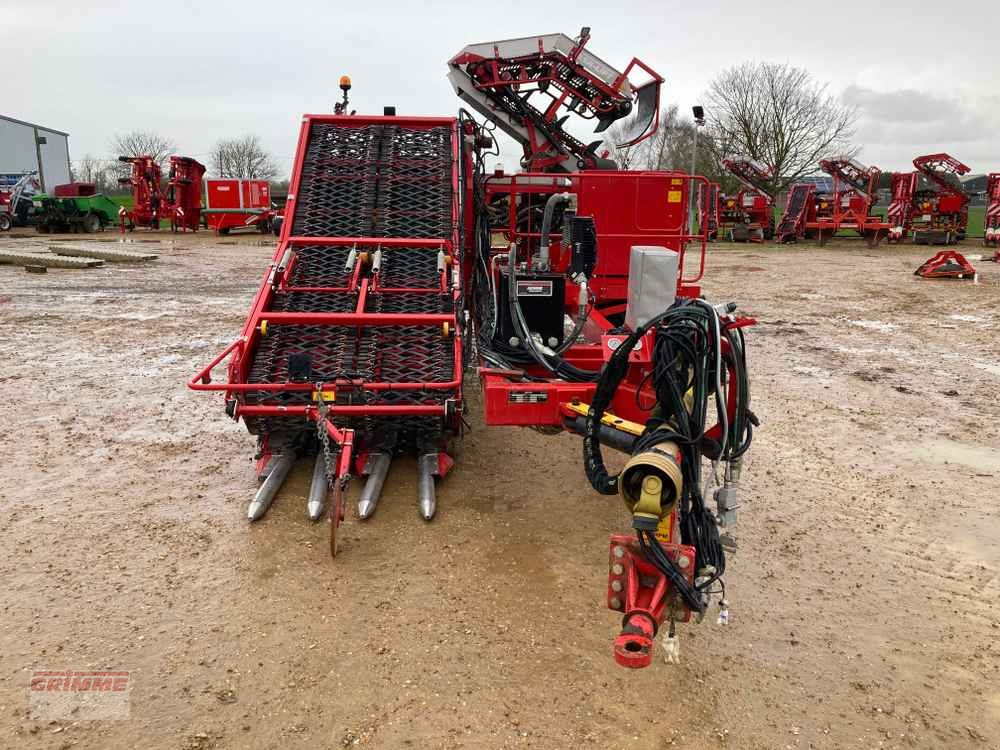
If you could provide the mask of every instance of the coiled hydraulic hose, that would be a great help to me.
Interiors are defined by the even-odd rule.
[[[742,455],[750,445],[755,418],[749,408],[750,400],[743,336],[720,325],[719,312],[704,300],[681,300],[636,330],[613,352],[599,379],[586,424],[583,449],[586,475],[596,491],[609,495],[618,494],[619,476],[608,472],[601,453],[600,422],[629,368],[629,352],[650,329],[657,329],[650,380],[658,404],[632,450],[635,455],[668,440],[676,443],[680,451],[683,483],[679,506],[682,543],[694,546],[702,566],[713,570],[696,587],[702,593],[725,573],[725,558],[714,517],[705,505],[701,487],[701,458],[704,453],[715,459],[732,460]],[[639,536],[647,558],[674,584],[689,606],[702,611],[701,596],[695,606],[687,583],[677,583],[679,572],[662,553],[653,535]],[[707,403],[714,394],[717,422],[721,428],[718,442],[706,438]],[[735,401],[730,420],[726,392],[730,370],[735,381]]]

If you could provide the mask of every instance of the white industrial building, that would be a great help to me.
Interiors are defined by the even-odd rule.
[[[71,178],[68,138],[67,133],[9,117],[0,114],[0,187],[13,184],[22,174],[37,170],[43,191],[50,191],[57,185],[69,183]]]

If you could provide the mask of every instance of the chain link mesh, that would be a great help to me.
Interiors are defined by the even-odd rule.
[[[444,240],[453,234],[454,208],[452,127],[354,126],[313,122],[302,165],[292,234],[313,237],[394,237]],[[455,397],[455,391],[364,391],[347,381],[399,383],[434,383],[454,380],[454,333],[436,325],[374,326],[370,327],[273,324],[256,345],[248,382],[287,383],[290,355],[308,354],[311,370],[308,381],[336,384],[336,404],[440,404]],[[440,290],[439,248],[383,247],[379,289],[368,296],[364,312],[423,314],[454,313],[452,295]],[[345,268],[350,246],[305,245],[296,248],[296,259],[286,283],[293,291],[277,291],[268,309],[277,312],[327,313],[355,311],[359,299],[356,292],[294,291],[295,287],[348,287],[352,272]],[[340,427],[353,427],[367,445],[393,445],[399,450],[435,451],[441,447],[445,425],[441,417],[406,416],[333,418]],[[312,403],[312,392],[257,392],[244,394],[246,404],[287,405]],[[311,429],[301,418],[268,417],[245,420],[251,433]]]

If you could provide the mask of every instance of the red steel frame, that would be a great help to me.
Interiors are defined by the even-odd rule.
[[[984,245],[996,247],[1000,244],[1000,173],[990,173],[988,177],[986,192],[986,209],[984,219]]]
[[[760,243],[773,237],[774,216],[774,195],[770,192],[767,181],[770,177],[770,171],[748,158],[742,157],[723,159],[723,167],[744,185],[744,189],[739,191],[736,196],[725,196],[722,201],[723,207],[720,229],[734,234],[734,228],[742,224],[747,226],[748,234],[748,241]]]
[[[943,231],[949,234],[948,242],[964,238],[968,220],[968,197],[963,190],[944,178],[946,174],[963,175],[970,171],[969,167],[946,153],[938,153],[915,158],[913,162],[916,169],[937,187],[937,193],[932,195],[919,190],[916,196],[917,206],[912,220],[915,237],[924,231],[935,232]]]
[[[567,106],[567,101],[575,103],[577,113],[589,120],[610,113],[623,102],[631,100],[631,90],[623,93],[623,86],[633,68],[638,68],[650,76],[651,81],[645,85],[655,85],[654,120],[647,130],[625,143],[617,144],[618,148],[630,147],[651,136],[659,126],[659,87],[665,80],[640,59],[633,57],[624,70],[609,84],[576,62],[590,38],[586,28],[568,57],[559,52],[545,53],[540,42],[538,53],[519,58],[501,58],[495,44],[493,58],[487,58],[464,52],[454,57],[448,64],[457,65],[477,64],[473,79],[475,87],[482,90],[496,90],[509,89],[516,97],[523,87],[538,86],[538,90],[545,91],[551,87],[558,91],[557,95],[549,94],[551,101],[542,114],[544,124],[561,128],[558,122],[560,108]],[[530,117],[525,117],[522,123],[529,135],[529,142],[522,144],[525,152],[523,164],[534,171],[562,168],[572,154],[552,153],[550,140]],[[555,75],[547,75],[536,73],[542,60],[550,63],[550,71],[562,66],[573,66],[573,75],[564,80]],[[607,98],[609,104],[603,107],[580,90],[581,83],[591,85]],[[502,69],[513,65],[519,66],[515,76]],[[590,111],[587,115],[581,110],[585,106]],[[575,154],[582,159],[587,159],[584,154]],[[586,168],[593,168],[595,164],[586,164]]]
[[[848,157],[821,160],[820,167],[833,178],[833,196],[819,195],[813,202],[812,216],[806,219],[803,226],[804,230],[816,237],[821,246],[842,229],[854,231],[863,236],[871,247],[877,246],[890,230],[890,223],[870,211],[877,202],[877,186],[881,171],[876,167],[864,167]]]
[[[353,430],[337,430],[323,414],[348,417],[402,415],[453,416],[455,411],[446,404],[387,404],[343,405],[326,403],[325,390],[346,387],[372,392],[403,391],[453,391],[456,405],[462,402],[462,340],[456,314],[365,313],[366,298],[376,290],[384,294],[405,293],[451,294],[455,310],[461,309],[460,284],[448,280],[461,278],[462,269],[458,238],[460,195],[459,165],[461,140],[455,118],[364,117],[309,114],[303,118],[283,226],[271,266],[266,271],[240,336],[187,382],[191,389],[224,391],[233,408],[232,417],[294,417],[323,422],[330,436],[340,447],[339,476],[345,477],[355,449]],[[336,237],[296,236],[292,234],[304,160],[311,126],[316,122],[355,128],[376,124],[423,128],[445,125],[452,129],[452,235],[445,240],[378,237]],[[453,379],[448,381],[408,382],[363,382],[344,380],[331,383],[247,383],[253,353],[261,336],[262,324],[315,325],[360,329],[369,326],[439,326],[453,341]],[[414,247],[440,248],[450,260],[441,273],[437,288],[381,288],[379,274],[361,279],[362,263],[357,263],[347,287],[291,287],[287,282],[295,262],[295,248],[308,245],[343,246],[366,249]],[[268,310],[276,292],[320,292],[334,294],[357,294],[356,310],[346,313],[276,313]],[[316,405],[246,405],[241,395],[249,391],[274,393],[298,391],[315,392]],[[339,481],[335,501],[331,506],[331,548],[334,549],[336,529],[343,517],[343,485]],[[228,358],[228,383],[212,383],[211,372]],[[439,463],[445,468],[451,460],[439,457]],[[282,268],[282,261],[290,250],[290,261]]]
[[[887,211],[887,222],[890,226],[887,240],[891,243],[903,242],[910,233],[913,211],[913,197],[917,187],[918,175],[915,171],[906,173],[893,173],[891,177],[891,201]]]
[[[501,195],[508,198],[507,224],[492,227],[493,232],[502,232],[507,243],[517,242],[530,267],[530,259],[541,238],[541,227],[528,223],[527,231],[518,227],[519,197],[537,195],[540,202],[553,193],[566,192],[576,194],[579,215],[593,217],[599,229],[598,261],[589,286],[598,301],[598,307],[606,316],[623,312],[628,283],[629,249],[632,245],[661,246],[678,252],[679,294],[696,298],[700,293],[699,283],[704,273],[707,233],[689,234],[686,226],[691,184],[709,185],[707,178],[672,172],[588,170],[574,173],[522,173],[489,177],[486,183],[487,203]],[[557,234],[552,237],[551,257],[552,267],[559,272],[565,271],[570,260]],[[699,244],[697,271],[685,267],[687,246],[691,241]],[[578,287],[567,280],[567,309],[575,310]],[[637,216],[638,210],[649,210],[650,219]],[[640,199],[646,208],[640,209],[635,205]],[[619,228],[607,228],[617,222]],[[649,222],[644,227],[639,218]]]
[[[205,180],[206,207],[202,212],[206,218],[206,226],[217,234],[225,234],[232,229],[251,228],[266,233],[277,213],[271,209],[269,184],[267,180],[232,178],[214,178]],[[213,186],[217,186],[221,183],[228,183],[236,188],[237,206],[212,206]],[[257,185],[260,190],[260,200],[254,201],[251,196],[245,194],[245,188]]]
[[[677,224],[668,228],[622,235],[599,232],[598,262],[590,286],[598,301],[590,311],[591,339],[600,339],[600,343],[574,344],[563,357],[572,364],[586,370],[598,370],[611,354],[610,341],[623,337],[606,334],[616,326],[608,317],[621,315],[626,308],[629,247],[634,244],[663,246],[678,252],[678,295],[692,297],[701,295],[699,283],[704,273],[707,234],[686,234],[689,188],[693,181],[699,188],[709,184],[707,178],[682,173],[597,171],[570,175],[520,174],[486,182],[487,201],[500,194],[509,195],[507,225],[490,227],[503,233],[505,242],[516,242],[529,265],[533,250],[540,237],[540,230],[529,225],[526,232],[518,228],[517,197],[523,194],[545,196],[555,192],[577,193],[579,215],[594,215],[596,225],[601,226],[600,210],[621,211],[622,207],[615,202],[616,194],[628,203],[635,196],[621,189],[613,178],[650,186],[650,192],[661,193],[671,188],[681,191],[681,197],[673,204],[664,202],[663,207],[673,206]],[[508,371],[482,367],[485,421],[491,425],[562,426],[567,415],[566,405],[573,402],[590,402],[595,391],[594,383],[575,383],[555,378],[518,382]],[[633,358],[637,365],[618,389],[613,402],[613,411],[624,418],[643,422],[649,415],[636,407],[637,388],[642,379],[641,358],[638,352]],[[550,252],[554,269],[563,271],[569,262],[555,236]],[[567,279],[565,307],[568,312],[576,312],[578,287]],[[685,269],[686,251],[690,242],[700,243],[697,267]],[[529,367],[527,371],[536,377],[547,377],[547,372]],[[646,340],[646,350],[652,347],[651,333]],[[496,251],[498,256],[506,255],[506,247]],[[740,326],[750,323],[741,319]]]
[[[131,177],[119,179],[120,184],[130,186],[133,200],[132,209],[119,209],[120,232],[142,226],[157,230],[161,219],[169,219],[172,231],[197,231],[200,223],[201,199],[201,182],[206,167],[190,157],[171,156],[166,192],[163,188],[162,172],[156,160],[150,154],[133,157],[119,157],[119,161],[131,164]]]
[[[701,184],[698,191],[699,227],[709,241],[717,239],[720,222],[720,199],[721,188],[719,184],[710,182]]]
[[[265,273],[240,336],[205,368],[194,375],[187,384],[193,389],[225,391],[228,400],[248,391],[286,392],[291,391],[316,391],[315,383],[246,383],[251,362],[249,356],[259,339],[261,322],[301,325],[363,326],[398,325],[449,325],[454,341],[455,360],[458,365],[455,380],[444,382],[397,383],[348,381],[349,385],[371,391],[408,390],[461,390],[461,337],[455,314],[365,313],[364,308],[367,297],[378,284],[377,275],[370,286],[367,279],[358,281],[362,267],[358,263],[348,287],[290,287],[285,283],[295,258],[284,271],[277,286],[272,285],[273,276],[287,250],[303,245],[354,246],[359,248],[434,247],[444,249],[456,276],[461,275],[461,260],[455,250],[458,244],[459,190],[459,137],[453,139],[454,163],[452,179],[454,223],[452,237],[446,241],[421,239],[374,237],[304,237],[291,235],[295,217],[296,199],[311,123],[318,122],[359,127],[372,124],[392,124],[412,127],[457,126],[456,118],[373,117],[306,114],[303,119],[281,234],[271,265]],[[352,313],[277,313],[266,311],[277,289],[284,292],[307,291],[337,293],[358,293],[358,306]],[[445,414],[444,406],[399,405],[343,406],[330,404],[330,414],[356,415],[361,414]],[[235,415],[272,416],[300,415],[316,419],[318,407],[250,406],[237,404]],[[229,356],[228,384],[211,384],[210,372]],[[379,288],[383,293],[430,292],[424,289]],[[451,296],[460,304],[460,290],[454,285]],[[440,292],[446,289],[447,268],[442,274]]]

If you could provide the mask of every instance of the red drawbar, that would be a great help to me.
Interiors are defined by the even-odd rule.
[[[609,609],[624,612],[622,630],[615,640],[613,648],[614,658],[618,664],[631,668],[647,667],[652,661],[655,637],[660,626],[671,612],[675,621],[688,621],[691,614],[679,596],[675,594],[665,576],[643,556],[635,536],[615,535],[611,537],[607,600]],[[660,542],[661,547],[689,582],[693,583],[696,560],[694,547],[666,542]]]

